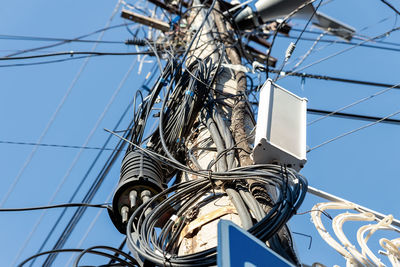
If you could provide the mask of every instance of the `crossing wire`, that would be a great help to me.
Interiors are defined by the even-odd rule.
[[[339,139],[348,135],[352,134],[361,130],[377,124],[385,120],[398,114],[400,114],[400,110],[382,118],[379,120],[368,124],[355,129],[342,134],[336,137],[330,139],[326,141],[307,150],[307,153],[312,151],[323,146]]]
[[[41,135],[36,143],[41,143],[55,120],[57,116],[67,99],[89,62],[91,57],[86,58],[77,74],[74,78],[71,84],[68,89],[49,121]],[[28,157],[23,166],[18,173],[1,202],[0,207],[2,207],[6,202],[16,186],[22,175],[32,160],[35,154],[39,147],[40,146],[35,146]],[[18,252],[12,264],[14,266],[18,260],[29,241],[31,237],[31,234],[24,243]],[[111,16],[106,24],[106,28],[109,27],[114,17],[118,10],[121,3],[119,0],[113,11]],[[102,39],[106,31],[102,31],[97,40],[102,40]],[[95,51],[99,43],[95,43],[90,51]]]
[[[106,177],[111,168],[123,149],[126,144],[120,140],[116,148],[109,157],[98,175],[87,192],[81,203],[88,203],[91,201]],[[57,249],[62,248],[76,226],[80,220],[86,210],[83,206],[82,208],[77,209],[66,226],[53,247],[53,249]],[[57,256],[58,255],[52,254],[47,257],[43,265],[44,266],[51,266]],[[131,133],[133,124],[133,120],[128,127],[126,128],[130,130],[125,132],[124,136],[128,137]],[[46,243],[56,226],[56,224],[51,231],[46,239]],[[43,243],[41,247],[43,249],[44,245]],[[151,81],[149,80],[145,84]],[[61,220],[59,219],[57,223]],[[111,138],[111,136],[108,137]]]

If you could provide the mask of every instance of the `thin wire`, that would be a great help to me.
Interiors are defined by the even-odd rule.
[[[303,29],[300,33],[300,34],[297,38],[294,44],[294,48],[295,48],[305,31],[312,19],[321,5],[323,1],[324,0],[320,0],[319,4],[317,6],[314,10],[312,14],[305,25]],[[281,72],[287,63],[290,57],[286,56],[282,65],[279,72],[277,74],[275,79],[273,80],[276,81],[279,77]]]
[[[117,56],[136,55],[149,54],[151,55],[155,53],[151,51],[131,52],[107,52],[85,51],[74,51],[70,50],[72,51],[67,51],[51,53],[35,55],[28,56],[14,57],[2,57],[1,56],[0,61],[19,60],[31,59],[38,58],[49,57],[66,55],[70,55],[71,57],[75,55],[86,55],[99,56],[112,55]]]
[[[269,71],[269,59],[271,55],[271,52],[277,36],[278,36],[278,32],[284,23],[295,14],[308,5],[311,4],[317,0],[310,0],[308,1],[307,1],[298,7],[284,18],[279,24],[276,29],[272,39],[270,48],[268,49],[266,67],[266,73],[268,79]]]
[[[396,87],[400,85],[400,83],[393,86],[377,92],[369,96],[365,97],[350,104],[336,110],[324,116],[314,120],[307,124],[308,127],[316,122],[317,122],[333,115],[341,111],[356,105],[365,101],[373,98],[380,95],[385,93]]]
[[[301,40],[306,41],[317,41],[321,43],[329,43],[329,45],[330,47],[330,44],[334,44],[353,45],[358,45],[361,47],[373,48],[375,49],[391,51],[399,52],[400,50],[399,48],[389,47],[375,45],[369,44],[361,44],[354,42],[349,42],[337,40],[319,40],[314,38],[302,37]],[[291,36],[279,35],[279,37],[289,39],[296,39],[299,38],[295,36]],[[387,44],[390,45],[394,46],[398,46],[400,45],[391,44]],[[363,41],[366,39],[358,39]]]
[[[88,203],[92,200],[94,196],[101,186],[119,155],[122,148],[124,147],[125,143],[121,141],[119,141],[115,149],[108,158],[83,198],[81,202]],[[75,228],[81,218],[86,210],[87,209],[82,208],[75,211],[75,212],[53,246],[55,248],[59,248],[64,246],[72,232]],[[66,210],[64,210],[62,214],[61,214],[43,242],[39,250],[40,251],[42,250],[56,228]],[[54,262],[56,255],[49,255],[44,262],[43,266],[51,266],[52,262]],[[82,184],[84,180],[79,184],[73,195],[70,199],[70,202],[74,198]],[[91,170],[95,163],[94,161],[91,166],[85,175],[84,179],[88,176]],[[135,123],[133,119],[129,124],[128,128],[131,129]],[[124,133],[124,137],[128,137],[133,130],[128,130],[130,131]],[[153,79],[151,78],[143,83],[145,84],[148,83]],[[129,104],[135,106],[135,100]],[[107,142],[113,137],[110,135],[107,140]],[[156,64],[154,64],[153,72],[155,70]],[[114,127],[117,128],[120,122]],[[127,111],[126,109],[124,112],[124,116]],[[122,120],[121,116],[120,123]]]
[[[92,230],[93,228],[100,216],[103,211],[104,210],[99,210],[96,215],[87,229],[85,233],[80,240],[77,246],[77,247],[81,247],[83,244],[83,243],[87,238],[89,234]],[[70,266],[71,263],[74,257],[75,253],[72,253],[69,259],[65,265],[65,267]],[[107,204],[113,195],[113,192],[115,191],[115,187],[114,190],[112,190],[111,190],[105,201]]]
[[[358,128],[345,133],[334,138],[328,140],[318,145],[311,148],[307,151],[307,153],[313,150],[323,146],[334,141],[351,134],[361,130],[379,123],[386,119],[396,115],[400,113],[400,110],[382,118],[379,120],[368,124]]]
[[[29,63],[22,63],[10,64],[6,64],[0,65],[0,68],[11,67],[31,66],[36,65],[41,65],[45,64],[58,63],[73,60],[81,59],[90,57],[93,55],[87,55],[85,56],[69,57],[69,58],[53,60],[44,61]]]
[[[75,42],[94,43],[99,42],[97,43],[110,44],[125,44],[125,42],[123,41],[107,41],[87,40],[76,39],[58,38],[46,37],[30,36],[14,35],[10,35],[0,34],[0,39],[7,40],[17,40],[38,41],[56,41]]]
[[[293,71],[302,64],[313,51],[316,46],[321,40],[328,32],[329,31],[323,31],[325,32],[321,33],[310,48],[301,58],[295,65],[292,70]]]
[[[95,34],[100,32],[102,37],[103,36],[105,32],[105,31],[125,26],[127,24],[125,23],[121,24],[112,26],[110,26],[111,22],[113,19],[119,8],[121,0],[120,2],[119,0],[113,11],[112,15],[111,15],[107,24],[104,28],[95,31],[88,34],[87,34],[74,38],[74,40],[77,40],[82,39]],[[66,43],[68,43],[68,41],[61,41],[61,42],[54,44],[38,47],[27,49],[10,54],[5,57],[9,57],[17,55],[40,50],[57,46],[62,45]]]
[[[111,106],[131,71],[133,70],[134,62],[123,79],[118,87],[115,91],[107,105],[97,121],[94,127],[87,138],[83,146],[87,146],[93,135]],[[50,199],[49,204],[53,202],[59,191],[72,171],[72,170],[78,161],[84,149],[80,149],[78,153],[74,159],[73,162],[67,172],[64,176]],[[46,212],[45,210],[33,228],[22,246],[16,256],[14,260],[12,265],[15,265],[21,255],[33,236],[39,225],[43,219]],[[107,28],[112,20],[120,5],[121,1],[118,1],[111,17],[107,23]],[[80,72],[78,76],[74,79],[73,86],[75,83],[79,77],[81,72],[87,64],[90,58],[90,57],[85,60]],[[104,34],[103,31],[99,39],[101,40]],[[98,46],[95,43],[93,51]],[[49,127],[48,126],[45,131],[46,134]],[[39,148],[35,145],[35,149]],[[41,140],[37,143],[41,143],[42,138]]]
[[[400,13],[395,7],[385,0],[381,0],[381,2],[382,2],[390,8],[398,15],[400,15]]]
[[[77,207],[83,207],[81,206],[87,207],[104,208],[108,208],[108,204],[99,204],[79,203],[66,203],[64,204],[58,204],[52,205],[40,206],[24,208],[2,208],[1,207],[0,212],[17,212],[30,211],[48,209],[58,208]]]
[[[103,150],[110,151],[115,149],[113,148],[104,148],[100,147],[80,146],[69,145],[55,144],[37,143],[31,142],[11,141],[4,140],[0,140],[0,144],[22,145],[35,146],[51,147],[64,148],[80,149],[95,150]]]
[[[98,119],[95,125],[92,129],[84,143],[83,147],[87,146],[93,136],[94,135],[117,96],[134,68],[135,68],[137,64],[137,60],[134,60],[127,72],[123,78],[104,109],[102,113]],[[80,149],[69,168],[55,190],[52,196],[49,201],[49,204],[53,202],[56,197],[64,184],[70,175],[73,169],[78,162],[84,150],[85,149]],[[24,249],[29,242],[35,232],[42,221],[47,211],[44,211],[36,223],[29,235],[23,246]]]
[[[45,128],[41,134],[37,142],[35,143],[42,143],[43,140],[50,128],[54,122],[57,116],[80,77],[85,69],[91,57],[86,58],[78,72],[58,105],[55,111],[52,115]],[[32,160],[39,147],[40,146],[35,146],[24,163],[24,164],[13,181],[8,190],[2,199],[0,203],[0,208],[5,204],[21,178],[24,172]],[[106,28],[108,28],[110,24],[120,5],[120,0],[116,6],[110,18],[106,24]],[[103,30],[97,40],[101,40],[106,32]],[[95,43],[93,46],[91,51],[95,51],[99,43]]]
[[[381,87],[392,87],[396,89],[400,89],[400,86],[391,84],[374,82],[358,80],[349,79],[337,77],[326,76],[307,73],[295,72],[289,72],[291,73],[287,73],[287,75],[301,77],[305,78],[309,78],[321,80],[334,81],[340,82],[357,84],[370,86]],[[270,72],[275,73],[279,70],[270,70]]]
[[[310,67],[317,64],[334,57],[348,51],[361,45],[368,42],[381,38],[390,34],[400,29],[400,27],[396,27],[384,33],[374,37],[370,38],[355,45],[345,49],[339,51],[333,54],[316,61],[298,69],[297,71],[300,71]],[[288,76],[289,74],[290,76],[290,72],[287,73],[279,78],[278,80],[279,80]]]

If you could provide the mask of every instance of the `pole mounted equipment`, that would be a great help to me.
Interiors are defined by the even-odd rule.
[[[163,191],[167,187],[164,183],[164,177],[161,166],[156,160],[140,150],[132,150],[126,154],[122,162],[119,183],[114,195],[112,205],[112,210],[109,210],[109,214],[115,226],[122,234],[126,234],[126,224],[129,218],[138,207],[149,200],[153,196]]]
[[[235,16],[235,21],[241,29],[250,29],[255,28],[266,23],[266,22],[284,18],[301,6],[311,1],[307,0],[260,0],[255,3],[255,10],[248,6],[243,9]],[[339,37],[348,41],[351,40],[355,32],[354,28],[348,26],[341,22],[327,16],[322,13],[316,11],[312,3],[311,3],[301,8],[290,18],[309,20],[311,16],[312,18],[313,25],[327,31],[331,34]]]

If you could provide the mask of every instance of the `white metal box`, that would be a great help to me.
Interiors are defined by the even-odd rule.
[[[259,102],[255,141],[253,152],[253,159],[255,164],[268,163],[278,163],[294,169],[298,171],[303,167],[306,162],[306,123],[307,99],[299,97],[292,93],[277,85],[269,78],[261,88]]]

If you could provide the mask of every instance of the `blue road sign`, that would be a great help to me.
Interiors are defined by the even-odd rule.
[[[218,227],[218,238],[217,257],[218,267],[296,267],[285,259],[270,249],[262,242],[243,229],[231,222],[226,220],[220,220]]]

